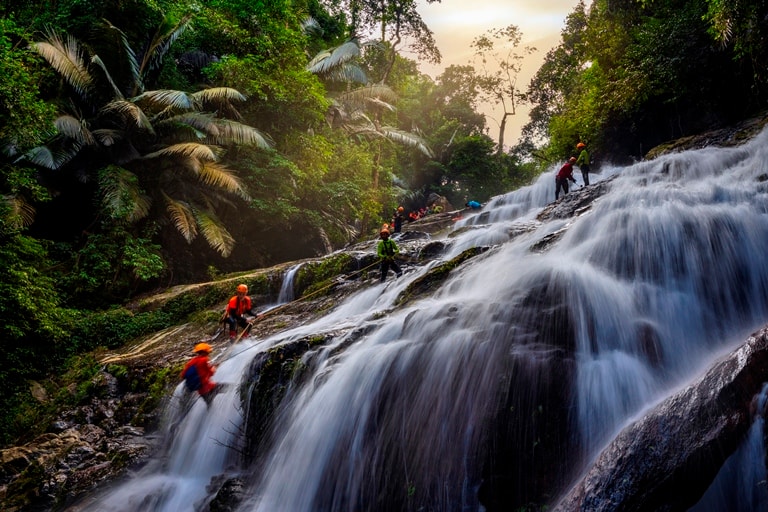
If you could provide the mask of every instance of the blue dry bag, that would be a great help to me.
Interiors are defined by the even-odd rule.
[[[196,391],[200,389],[201,385],[201,380],[197,370],[196,365],[192,364],[185,372],[184,377],[187,390],[192,391]]]

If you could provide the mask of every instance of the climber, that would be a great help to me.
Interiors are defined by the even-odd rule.
[[[576,157],[572,157],[561,167],[556,176],[556,185],[555,198],[557,201],[561,188],[564,194],[567,194],[569,190],[569,186],[568,182],[570,179],[575,185],[576,181],[573,175],[573,165],[576,161]]]
[[[185,385],[188,391],[196,391],[206,402],[208,407],[217,392],[221,389],[221,385],[216,383],[211,379],[217,368],[209,363],[209,355],[213,349],[207,342],[202,342],[195,345],[193,352],[197,355],[189,361],[186,364],[179,377],[185,381]]]
[[[402,225],[404,218],[404,206],[399,206],[393,214],[392,223],[393,228],[394,226],[394,233],[400,233],[402,229]]]
[[[589,153],[586,148],[586,144],[580,141],[576,146],[577,150],[580,150],[580,153],[577,160],[576,160],[575,164],[578,165],[581,171],[583,180],[585,186],[589,185],[590,161],[590,157]]]
[[[239,284],[236,289],[236,295],[229,300],[227,307],[221,318],[221,322],[226,322],[229,327],[229,338],[230,342],[235,342],[237,335],[237,327],[240,326],[243,330],[240,337],[249,332],[253,325],[252,321],[245,318],[244,313],[251,313],[252,306],[250,297],[247,295],[248,289],[245,284]]]
[[[381,240],[378,242],[377,251],[378,256],[381,258],[381,269],[380,282],[384,282],[386,278],[388,271],[391,267],[398,277],[402,276],[402,271],[395,260],[395,256],[399,254],[399,250],[395,242],[389,238],[390,233],[388,229],[382,229],[380,232],[380,236]]]

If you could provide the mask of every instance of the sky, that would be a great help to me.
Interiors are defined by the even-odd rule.
[[[525,90],[533,76],[542,64],[547,52],[559,43],[566,17],[577,4],[579,0],[443,0],[439,3],[428,4],[426,0],[420,0],[418,11],[424,21],[433,32],[437,46],[442,55],[442,61],[437,67],[423,62],[419,65],[420,71],[436,78],[449,65],[468,65],[472,56],[470,45],[473,39],[490,29],[503,28],[509,25],[516,25],[522,33],[522,41],[518,46],[519,54],[523,54],[522,48],[526,46],[536,47],[537,51],[526,57],[517,81],[518,89]],[[518,105],[515,116],[508,118],[505,136],[505,146],[514,145],[518,140],[522,127],[528,120],[528,109]],[[486,116],[490,136],[497,141],[502,109],[489,105],[480,109]]]

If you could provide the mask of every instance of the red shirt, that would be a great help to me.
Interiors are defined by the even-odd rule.
[[[216,369],[210,365],[209,362],[208,356],[204,355],[199,355],[188,361],[183,370],[182,370],[180,378],[184,380],[184,375],[186,371],[190,366],[195,365],[201,382],[201,386],[198,390],[199,395],[204,395],[210,392],[215,387],[215,383],[211,379]]]
[[[573,166],[570,162],[566,162],[556,175],[556,179],[566,179],[573,180]]]
[[[242,316],[246,312],[250,311],[252,307],[250,297],[246,295],[242,297],[235,295],[230,300],[228,304],[227,311],[228,315],[234,312],[238,316]]]

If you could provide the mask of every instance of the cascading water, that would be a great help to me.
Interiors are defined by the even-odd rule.
[[[277,303],[278,305],[290,302],[294,299],[294,282],[295,276],[301,266],[301,263],[290,268],[286,273],[283,279],[282,285],[278,296]]]
[[[512,510],[555,498],[622,426],[646,408],[699,374],[713,359],[730,350],[768,319],[768,135],[767,131],[742,148],[689,151],[626,167],[604,169],[594,182],[608,190],[577,218],[536,221],[536,217],[555,196],[552,172],[529,187],[493,199],[482,212],[459,222],[457,234],[446,241],[445,261],[472,247],[491,247],[455,270],[438,291],[405,307],[393,306],[399,292],[429,269],[412,269],[402,278],[358,292],[316,322],[260,341],[257,347],[234,354],[232,366],[240,373],[258,351],[307,334],[345,332],[304,357],[314,376],[287,391],[254,467],[235,468],[249,475],[247,497],[238,510],[276,512],[431,510],[450,511]],[[232,450],[223,455],[199,455],[204,439],[232,435],[214,446],[239,444],[237,424],[242,418],[236,393],[216,397],[219,415],[193,409],[181,425],[168,455],[171,461],[193,456],[199,472],[177,485],[200,492],[182,504],[170,491],[141,505],[125,504],[130,493],[151,494],[142,489],[170,488],[167,462],[125,484],[107,498],[122,503],[116,510],[194,510],[194,501],[204,499],[206,479],[226,472]],[[754,507],[764,507],[766,500],[755,490]]]

